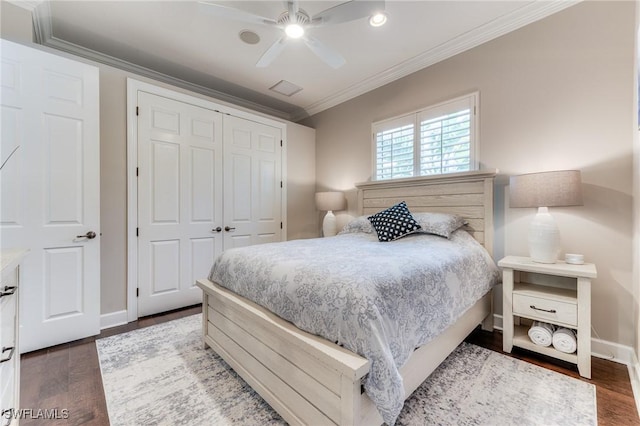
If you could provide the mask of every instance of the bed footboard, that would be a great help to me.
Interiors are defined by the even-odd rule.
[[[259,306],[227,290],[208,280],[198,280],[197,284],[203,291],[203,341],[217,353],[290,424],[307,424],[320,425],[331,424],[350,425],[360,423],[361,379],[369,370],[369,363],[366,359],[318,337],[302,331]]]
[[[381,425],[383,421],[372,401],[361,390],[361,379],[369,370],[369,361],[364,358],[326,340],[303,331],[256,304],[206,279],[201,279],[196,282],[203,291],[203,342],[215,351],[291,425]],[[489,292],[443,333],[427,344],[416,350],[400,371],[404,379],[405,395],[409,396],[465,338],[479,324],[489,324],[486,318],[492,318],[492,292]]]

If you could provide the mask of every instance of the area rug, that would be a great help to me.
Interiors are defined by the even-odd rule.
[[[111,425],[277,425],[286,424],[279,415],[211,350],[202,348],[201,315],[195,315],[103,339],[96,340]],[[407,400],[396,425],[597,425],[594,385],[467,343],[462,343]]]

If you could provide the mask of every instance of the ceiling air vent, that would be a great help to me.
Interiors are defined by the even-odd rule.
[[[281,80],[281,81],[277,83],[273,86],[268,89],[289,97],[297,93],[302,90],[302,88],[292,83],[285,80]]]

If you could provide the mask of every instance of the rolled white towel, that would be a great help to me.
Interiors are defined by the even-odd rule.
[[[553,335],[552,342],[555,349],[562,352],[567,353],[574,353],[577,348],[577,340],[576,335],[574,330],[567,328],[558,328]]]
[[[534,321],[528,332],[529,337],[531,341],[538,345],[545,346],[550,346],[552,343],[553,335],[555,328],[552,324],[547,323],[538,321]]]

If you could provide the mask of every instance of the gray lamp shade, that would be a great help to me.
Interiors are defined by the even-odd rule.
[[[579,170],[565,170],[561,171],[555,171],[534,173],[512,176],[510,179],[510,207],[544,207],[577,206],[583,205],[581,186],[581,174]]]
[[[343,192],[319,192],[315,194],[315,200],[317,209],[321,211],[337,211],[345,209],[346,201]]]

